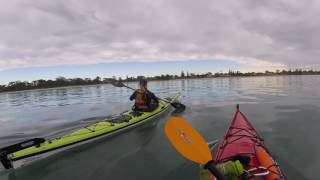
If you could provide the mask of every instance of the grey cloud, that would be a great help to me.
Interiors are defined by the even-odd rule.
[[[214,60],[215,58],[222,57],[241,63],[245,63],[254,66],[283,66],[291,68],[300,67],[319,67],[319,56],[320,24],[316,21],[320,14],[320,5],[318,1],[278,0],[263,1],[247,0],[242,1],[234,0],[221,1],[213,0],[192,1],[164,0],[145,1],[141,0],[123,0],[119,1],[103,0],[81,1],[62,0],[50,1],[36,0],[22,1],[15,0],[8,2],[3,2],[0,8],[0,70],[3,69],[34,66],[43,66],[63,64],[114,62],[125,61],[151,61],[191,59],[201,58]]]

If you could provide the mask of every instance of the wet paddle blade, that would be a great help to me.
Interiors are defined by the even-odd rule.
[[[171,143],[179,153],[185,157],[185,158],[190,160],[196,163],[204,165],[213,159],[209,148],[207,144],[200,134],[185,120],[183,118],[172,116],[168,121],[165,126],[165,133]]]

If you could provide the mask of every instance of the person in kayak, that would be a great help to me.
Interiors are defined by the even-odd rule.
[[[133,93],[130,97],[130,101],[135,100],[135,103],[133,109],[135,111],[139,111],[148,112],[152,111],[157,108],[159,103],[158,99],[152,92],[147,89],[147,80],[145,79],[141,79],[139,82],[139,84],[140,88]]]

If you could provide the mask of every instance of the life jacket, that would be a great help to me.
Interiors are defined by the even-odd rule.
[[[138,89],[135,99],[135,107],[138,109],[146,109],[147,107],[147,101],[146,92],[142,92],[139,90]]]

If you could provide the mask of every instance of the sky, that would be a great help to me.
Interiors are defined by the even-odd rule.
[[[320,69],[319,59],[320,55],[320,24],[317,19],[320,15],[320,1],[312,0],[270,0],[266,1],[246,0],[203,0],[199,1],[189,0],[117,0],[53,0],[12,0],[8,1],[0,0],[0,84],[15,80],[28,80],[52,78],[59,76],[85,76],[92,77],[99,74],[107,76],[140,75],[146,75],[170,73],[175,74],[183,70],[189,70],[194,72],[215,71],[232,69],[247,71],[256,71],[299,68],[308,69]]]

